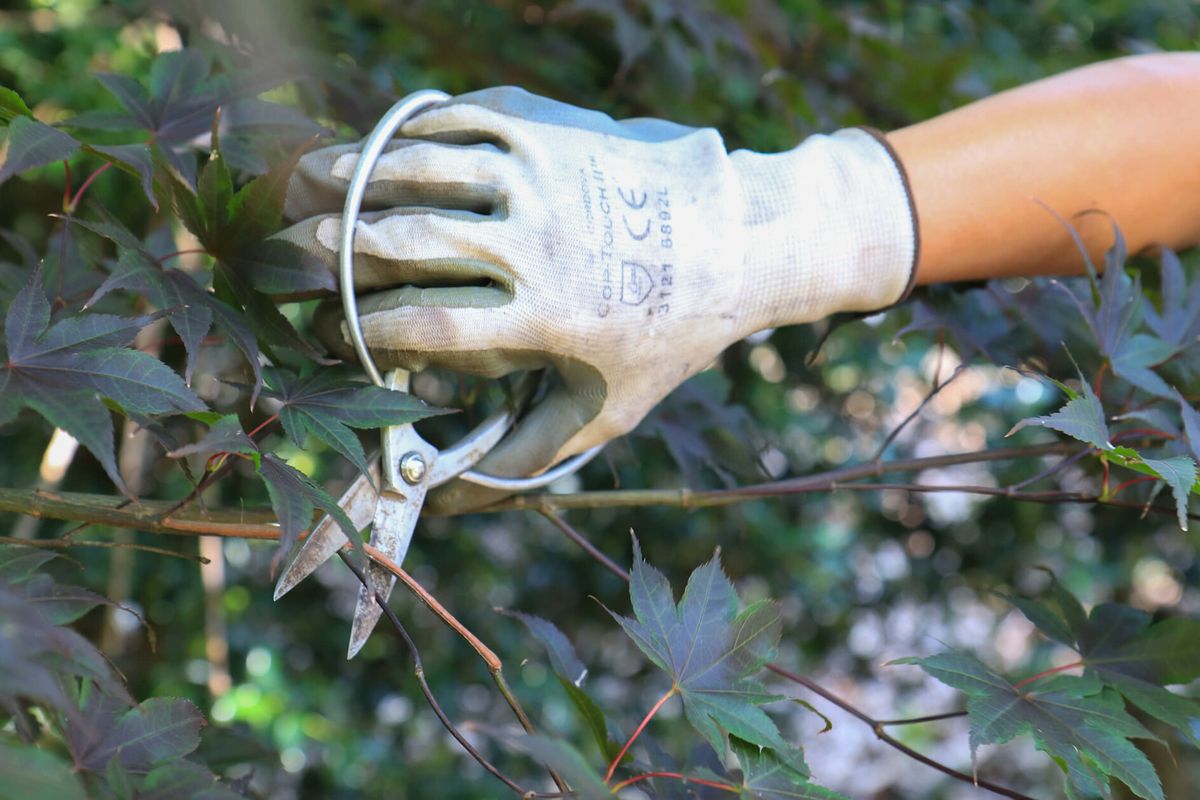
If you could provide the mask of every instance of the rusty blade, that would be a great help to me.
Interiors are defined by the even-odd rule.
[[[386,490],[378,497],[370,543],[397,564],[402,563],[410,545],[426,492],[427,484],[422,483],[407,488],[407,495]],[[353,658],[363,647],[382,614],[382,608],[374,599],[377,591],[386,602],[397,579],[391,572],[372,562],[367,565],[366,574],[370,587],[361,586],[355,613],[347,658]]]
[[[274,600],[278,600],[340,549],[347,544],[348,540],[341,527],[327,514],[319,521],[305,541],[300,551],[280,577],[275,588]],[[374,520],[378,496],[374,486],[379,482],[379,469],[375,464],[371,469],[371,476],[360,475],[340,498],[339,503],[355,527],[360,531]]]

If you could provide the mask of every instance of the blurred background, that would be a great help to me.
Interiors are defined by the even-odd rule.
[[[0,83],[16,89],[44,122],[116,104],[89,73],[108,70],[144,78],[156,53],[188,45],[227,63],[287,79],[269,96],[298,106],[348,139],[365,132],[395,97],[431,86],[455,93],[506,83],[618,116],[654,116],[721,130],[730,149],[784,150],[812,133],[860,123],[894,129],[1026,81],[1106,58],[1200,45],[1200,4],[1183,0],[1077,0],[836,3],[737,0],[413,1],[348,0],[123,2],[33,0],[0,3]],[[887,660],[953,646],[971,650],[1002,671],[1023,675],[1063,661],[993,590],[1038,591],[1048,567],[1087,603],[1116,598],[1151,611],[1200,612],[1195,540],[1167,517],[1068,505],[1033,505],[958,493],[918,495],[893,490],[765,500],[719,509],[638,508],[571,511],[565,518],[619,563],[629,563],[631,530],[676,586],[719,546],[727,570],[747,599],[769,596],[781,601],[786,625],[779,659],[883,719],[961,708],[961,697],[910,667],[886,667]],[[213,768],[254,769],[253,789],[270,798],[452,798],[501,796],[504,790],[458,750],[423,703],[398,643],[378,634],[352,663],[343,659],[357,584],[336,562],[277,604],[271,601],[270,547],[238,540],[177,543],[217,558],[211,568],[127,551],[74,551],[87,585],[142,610],[159,634],[156,652],[129,614],[95,612],[80,623],[128,678],[135,696],[189,696],[220,726],[242,732],[235,752],[206,752]],[[1054,440],[1046,430],[1002,438],[1017,420],[1062,404],[1054,387],[1005,368],[1033,357],[1055,378],[1075,375],[1058,343],[1075,335],[1074,315],[1057,294],[1013,280],[992,286],[926,291],[906,307],[865,321],[784,329],[738,344],[581,475],[556,489],[719,487],[820,471],[872,459],[890,430],[917,408],[936,379],[968,366],[889,447],[887,457],[923,456]],[[405,566],[492,646],[535,721],[599,759],[535,644],[494,606],[541,614],[570,634],[609,717],[629,730],[665,686],[597,603],[626,611],[625,587],[535,513],[508,513],[423,520]],[[800,693],[832,718],[833,730],[795,703],[772,708],[786,733],[804,746],[816,780],[853,797],[962,800],[986,796],[876,743],[872,730],[827,704]],[[434,690],[453,719],[502,724],[508,713],[474,653],[401,590],[392,603],[417,637]],[[49,428],[29,425],[0,430],[0,484],[113,493],[92,457],[47,449]],[[62,167],[0,186],[0,227],[45,240],[48,214],[61,208]],[[1026,743],[982,750],[978,774],[1043,798],[1061,791],[1055,767]],[[120,455],[146,497],[182,498],[188,486],[140,437],[126,437]],[[964,719],[895,730],[905,742],[957,768],[971,771]],[[919,482],[999,486],[1032,476],[1051,462],[1030,460],[930,471]],[[90,197],[123,219],[153,225],[152,213],[129,180],[98,182]],[[329,452],[278,449],[337,495],[351,476],[349,466]],[[1178,750],[1176,763],[1160,749],[1153,753],[1172,798],[1193,797],[1200,767],[1194,752]],[[266,493],[250,475],[235,473],[205,497],[212,506],[264,505]],[[697,741],[669,705],[654,728],[682,756]],[[436,403],[462,402],[452,376],[428,375],[419,390]],[[1082,465],[1056,475],[1055,485],[1095,490],[1096,477]],[[201,375],[196,390],[220,409],[228,388]],[[51,535],[61,527],[5,517],[20,535]],[[480,737],[480,746],[514,771],[536,772]],[[218,374],[227,355],[215,348],[199,371]]]

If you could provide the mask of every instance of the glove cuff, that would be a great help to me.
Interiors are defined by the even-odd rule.
[[[917,218],[904,168],[881,133],[869,129],[854,128],[810,137],[795,149],[775,155],[738,151],[729,156],[742,183],[746,250],[743,302],[755,329],[812,321],[840,312],[873,312],[892,306],[906,297],[912,286],[919,247]]]

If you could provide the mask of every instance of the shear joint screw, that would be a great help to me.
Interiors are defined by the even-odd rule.
[[[399,471],[402,478],[411,485],[415,485],[421,482],[426,475],[427,469],[427,465],[423,457],[417,452],[413,451],[402,456],[399,462]]]

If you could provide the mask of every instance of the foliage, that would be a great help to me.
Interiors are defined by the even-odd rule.
[[[202,797],[214,800],[243,797],[245,787],[220,781],[195,755],[207,720],[189,700],[156,696],[139,703],[131,698],[120,676],[94,646],[67,625],[108,600],[81,587],[62,584],[41,569],[55,556],[37,548],[0,546],[0,608],[5,624],[0,626],[0,660],[5,676],[0,705],[11,719],[14,736],[0,740],[0,772],[6,785],[0,791],[5,797],[83,798],[88,797]]]
[[[481,691],[479,668],[420,611],[393,603],[422,650],[421,682],[400,675],[407,651],[377,634],[353,663],[339,658],[358,584],[335,566],[272,606],[268,584],[276,564],[323,510],[359,539],[327,491],[368,470],[377,426],[419,420],[433,441],[453,441],[497,395],[481,383],[433,372],[413,379],[427,405],[369,385],[312,343],[306,323],[337,286],[329,270],[278,239],[289,175],[308,148],[360,137],[397,95],[430,85],[455,93],[505,82],[619,116],[656,116],[720,129],[729,148],[786,149],[811,132],[859,123],[894,128],[1053,71],[1127,53],[1197,46],[1195,10],[1176,2],[886,4],[579,2],[275,3],[36,1],[0,11],[0,305],[5,319],[0,394],[3,487],[38,486],[29,503],[85,498],[106,513],[106,524],[9,518],[7,533],[70,549],[84,569],[74,586],[44,548],[0,550],[0,795],[81,797],[464,797],[496,792],[420,708],[423,680],[448,719],[495,734],[465,739],[526,787],[551,788],[533,762],[549,764],[581,797],[610,796],[620,784],[662,798],[841,796],[963,797],[999,788],[1013,796],[1092,795],[1187,796],[1200,777],[1195,690],[1174,688],[1195,680],[1198,554],[1188,524],[1199,456],[1200,287],[1194,253],[1127,254],[1118,230],[1105,264],[1079,279],[925,288],[907,306],[863,323],[778,330],[735,346],[578,477],[580,488],[645,491],[581,496],[577,521],[601,553],[624,554],[636,527],[662,572],[634,552],[629,615],[615,628],[590,597],[621,610],[625,586],[560,543],[555,529],[524,513],[423,520],[406,569],[501,653],[537,733],[513,734],[509,705]],[[928,646],[942,640],[950,652],[912,661],[966,694],[965,728],[951,712],[926,725],[877,719],[863,709],[942,710],[952,696],[877,665]],[[221,533],[223,570],[195,566],[191,541],[166,539],[178,559],[138,551],[163,537],[113,529],[120,517],[135,527],[155,518],[173,533]],[[263,507],[279,521],[280,546],[238,540],[237,513],[258,521]],[[86,450],[55,476],[49,430],[70,432]],[[548,670],[515,625],[496,625],[492,606],[505,606],[547,651]],[[986,746],[966,773],[967,747],[1025,739],[1051,756]],[[805,697],[830,710],[830,733],[813,736]],[[153,623],[159,645],[127,630],[125,608]],[[678,602],[667,577],[710,556],[694,573]],[[1038,643],[993,592],[996,586],[1047,639]],[[906,749],[943,765],[942,774],[886,755]]]
[[[1146,612],[1116,603],[1098,604],[1087,614],[1077,598],[1053,580],[1046,599],[1010,598],[1044,635],[1075,650],[1080,658],[1013,683],[969,654],[952,651],[929,657],[902,659],[894,663],[918,665],[935,678],[966,693],[972,754],[981,744],[1003,744],[1022,734],[1032,736],[1038,748],[1053,756],[1065,772],[1067,797],[1109,796],[1109,781],[1116,777],[1139,797],[1156,800],[1165,796],[1150,760],[1130,739],[1158,739],[1125,709],[1135,708],[1159,720],[1195,743],[1194,725],[1200,718],[1200,703],[1164,688],[1173,684],[1188,684],[1200,676],[1200,619],[1175,618],[1152,624]],[[1077,667],[1084,669],[1083,676],[1058,674]]]
[[[775,724],[759,705],[785,699],[767,692],[757,678],[774,654],[781,629],[776,605],[769,600],[759,600],[738,612],[739,598],[719,564],[719,553],[692,573],[678,605],[666,576],[645,561],[635,537],[630,593],[635,620],[609,612],[645,656],[671,679],[671,686],[614,756],[611,729],[597,703],[583,689],[587,673],[566,636],[545,619],[518,612],[513,613],[546,648],[556,676],[594,736],[602,757],[610,761],[604,778],[581,751],[564,742],[525,734],[514,739],[513,744],[564,775],[582,799],[611,797],[619,788],[653,778],[656,782],[642,789],[652,797],[676,797],[678,788],[672,781],[720,789],[751,800],[774,800],[781,797],[833,800],[843,796],[811,784],[801,751],[784,740]],[[669,698],[680,696],[688,722],[716,754],[732,749],[741,767],[740,774],[728,774],[725,769],[642,770],[643,765],[629,753],[636,739],[652,760],[665,754],[644,729]],[[626,763],[627,754],[630,768],[641,774],[609,786],[616,769]]]

